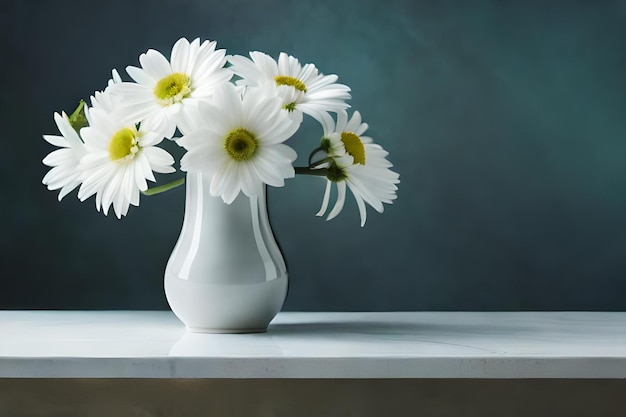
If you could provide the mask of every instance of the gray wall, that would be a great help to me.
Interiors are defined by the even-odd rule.
[[[0,174],[2,187],[0,211],[0,308],[59,308],[130,309],[167,308],[162,288],[163,269],[179,232],[183,213],[184,189],[145,199],[122,221],[97,213],[91,200],[80,204],[73,193],[60,203],[40,182],[47,169],[39,162],[52,149],[40,135],[54,132],[53,111],[71,111],[77,100],[104,86],[111,69],[137,64],[138,55],[150,47],[167,53],[178,37],[213,39],[233,54],[259,49],[275,56],[284,50],[307,62],[314,62],[324,73],[337,73],[353,90],[352,108],[360,110],[370,125],[369,133],[388,150],[401,179],[398,201],[381,215],[371,211],[366,228],[360,229],[356,206],[351,200],[340,217],[328,223],[314,216],[321,202],[323,181],[301,176],[270,192],[270,207],[275,230],[291,269],[291,288],[285,310],[625,310],[626,304],[626,3],[615,1],[332,1],[170,0],[52,1],[0,0],[0,119],[1,133]],[[321,134],[315,123],[308,123],[293,145],[304,159]]]

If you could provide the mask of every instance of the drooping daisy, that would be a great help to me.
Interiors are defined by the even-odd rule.
[[[281,108],[280,99],[274,96],[268,96],[262,89],[248,88],[242,98],[234,85],[228,83],[216,90],[213,104],[201,103],[191,116],[193,129],[176,142],[189,151],[181,158],[181,169],[185,171],[206,173],[211,178],[210,193],[214,196],[219,196],[229,205],[241,191],[249,197],[258,194],[263,183],[273,186],[283,186],[285,178],[294,177],[295,173],[292,163],[297,157],[296,152],[290,147],[282,143],[294,134],[299,126]]]
[[[58,197],[59,201],[70,192],[81,184],[82,180],[82,171],[79,167],[80,160],[85,153],[85,148],[83,142],[77,133],[71,125],[68,116],[63,112],[62,114],[54,113],[54,119],[59,130],[62,136],[52,135],[43,135],[44,139],[51,144],[60,148],[52,152],[45,157],[42,162],[46,165],[53,168],[44,176],[42,181],[50,191],[60,189]]]
[[[170,62],[158,51],[151,49],[139,57],[141,68],[130,66],[125,69],[136,83],[125,82],[117,83],[111,86],[111,92],[122,96],[125,103],[129,105],[128,114],[139,120],[149,120],[152,125],[158,126],[161,124],[167,138],[171,138],[174,134],[179,120],[190,106],[194,106],[196,102],[208,99],[216,87],[230,80],[232,72],[224,67],[226,60],[224,50],[216,50],[216,42],[204,41],[201,45],[199,38],[191,42],[183,37],[173,45]]]
[[[79,163],[84,173],[84,179],[78,193],[79,200],[83,201],[96,193],[96,209],[102,208],[105,216],[112,204],[117,218],[126,215],[131,204],[137,206],[139,203],[140,191],[144,191],[148,188],[146,180],[155,181],[153,172],[170,173],[176,171],[172,166],[174,160],[170,154],[156,145],[163,140],[164,135],[148,121],[142,122],[138,130],[133,120],[121,117],[121,113],[110,113],[101,108],[92,108],[85,111],[90,125],[80,130],[84,140],[86,152]]]
[[[336,184],[338,192],[336,203],[328,215],[327,220],[334,218],[342,211],[345,201],[346,187],[350,189],[356,201],[361,216],[361,226],[365,226],[366,218],[365,202],[381,213],[385,210],[382,203],[391,204],[396,197],[397,184],[399,183],[399,174],[391,170],[392,165],[385,157],[389,154],[380,146],[373,143],[370,137],[362,136],[367,129],[368,125],[362,122],[359,112],[355,112],[350,120],[345,112],[339,112],[336,125],[329,119],[324,120],[324,136],[321,142],[321,147],[328,155],[330,161],[322,166],[327,169],[327,183],[321,209],[316,215],[321,217],[327,211],[332,185]]]
[[[338,75],[322,75],[314,65],[309,63],[302,66],[297,59],[283,52],[279,54],[278,62],[265,53],[255,51],[250,53],[251,59],[237,55],[229,57],[229,62],[233,65],[229,68],[242,79],[237,81],[238,84],[257,86],[268,84],[276,86],[276,93],[282,100],[283,107],[288,110],[302,112],[320,120],[329,112],[337,112],[350,106],[344,101],[350,98],[350,88],[342,84],[336,83]]]

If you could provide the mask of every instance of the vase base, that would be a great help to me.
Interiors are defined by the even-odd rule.
[[[263,333],[267,332],[267,328],[262,328],[240,329],[235,328],[233,329],[209,328],[189,327],[187,325],[186,329],[190,332],[195,333],[222,334],[235,334],[258,333]]]

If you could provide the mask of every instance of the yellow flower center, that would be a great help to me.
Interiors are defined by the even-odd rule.
[[[300,91],[306,93],[307,91],[306,85],[300,80],[296,78],[289,76],[279,75],[274,77],[275,81],[278,86],[283,85],[291,86]]]
[[[238,128],[231,131],[226,137],[224,142],[224,146],[229,155],[236,161],[246,161],[252,158],[256,152],[257,144],[257,140],[253,134],[244,128]]]
[[[342,132],[341,139],[344,145],[346,150],[353,158],[355,164],[360,164],[365,165],[365,161],[366,161],[364,145],[360,139],[355,133],[351,132]]]
[[[191,79],[185,74],[177,72],[178,73],[173,73],[163,78],[156,83],[153,92],[162,106],[166,106],[180,101],[191,93]]]
[[[286,104],[281,107],[289,112],[291,112],[295,110],[296,102],[292,102],[287,104]]]
[[[140,149],[137,141],[136,132],[129,128],[124,128],[119,130],[111,137],[108,148],[109,154],[111,161],[131,160]]]

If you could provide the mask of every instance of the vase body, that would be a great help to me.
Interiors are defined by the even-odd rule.
[[[269,323],[281,309],[287,293],[288,277],[285,261],[274,237],[268,217],[265,186],[257,197],[249,198],[242,193],[229,205],[225,204],[220,197],[212,197],[209,192],[210,180],[199,173],[187,173],[185,213],[181,232],[166,267],[164,284],[167,300],[173,312],[186,326],[189,331],[211,333],[244,333],[265,331]]]

